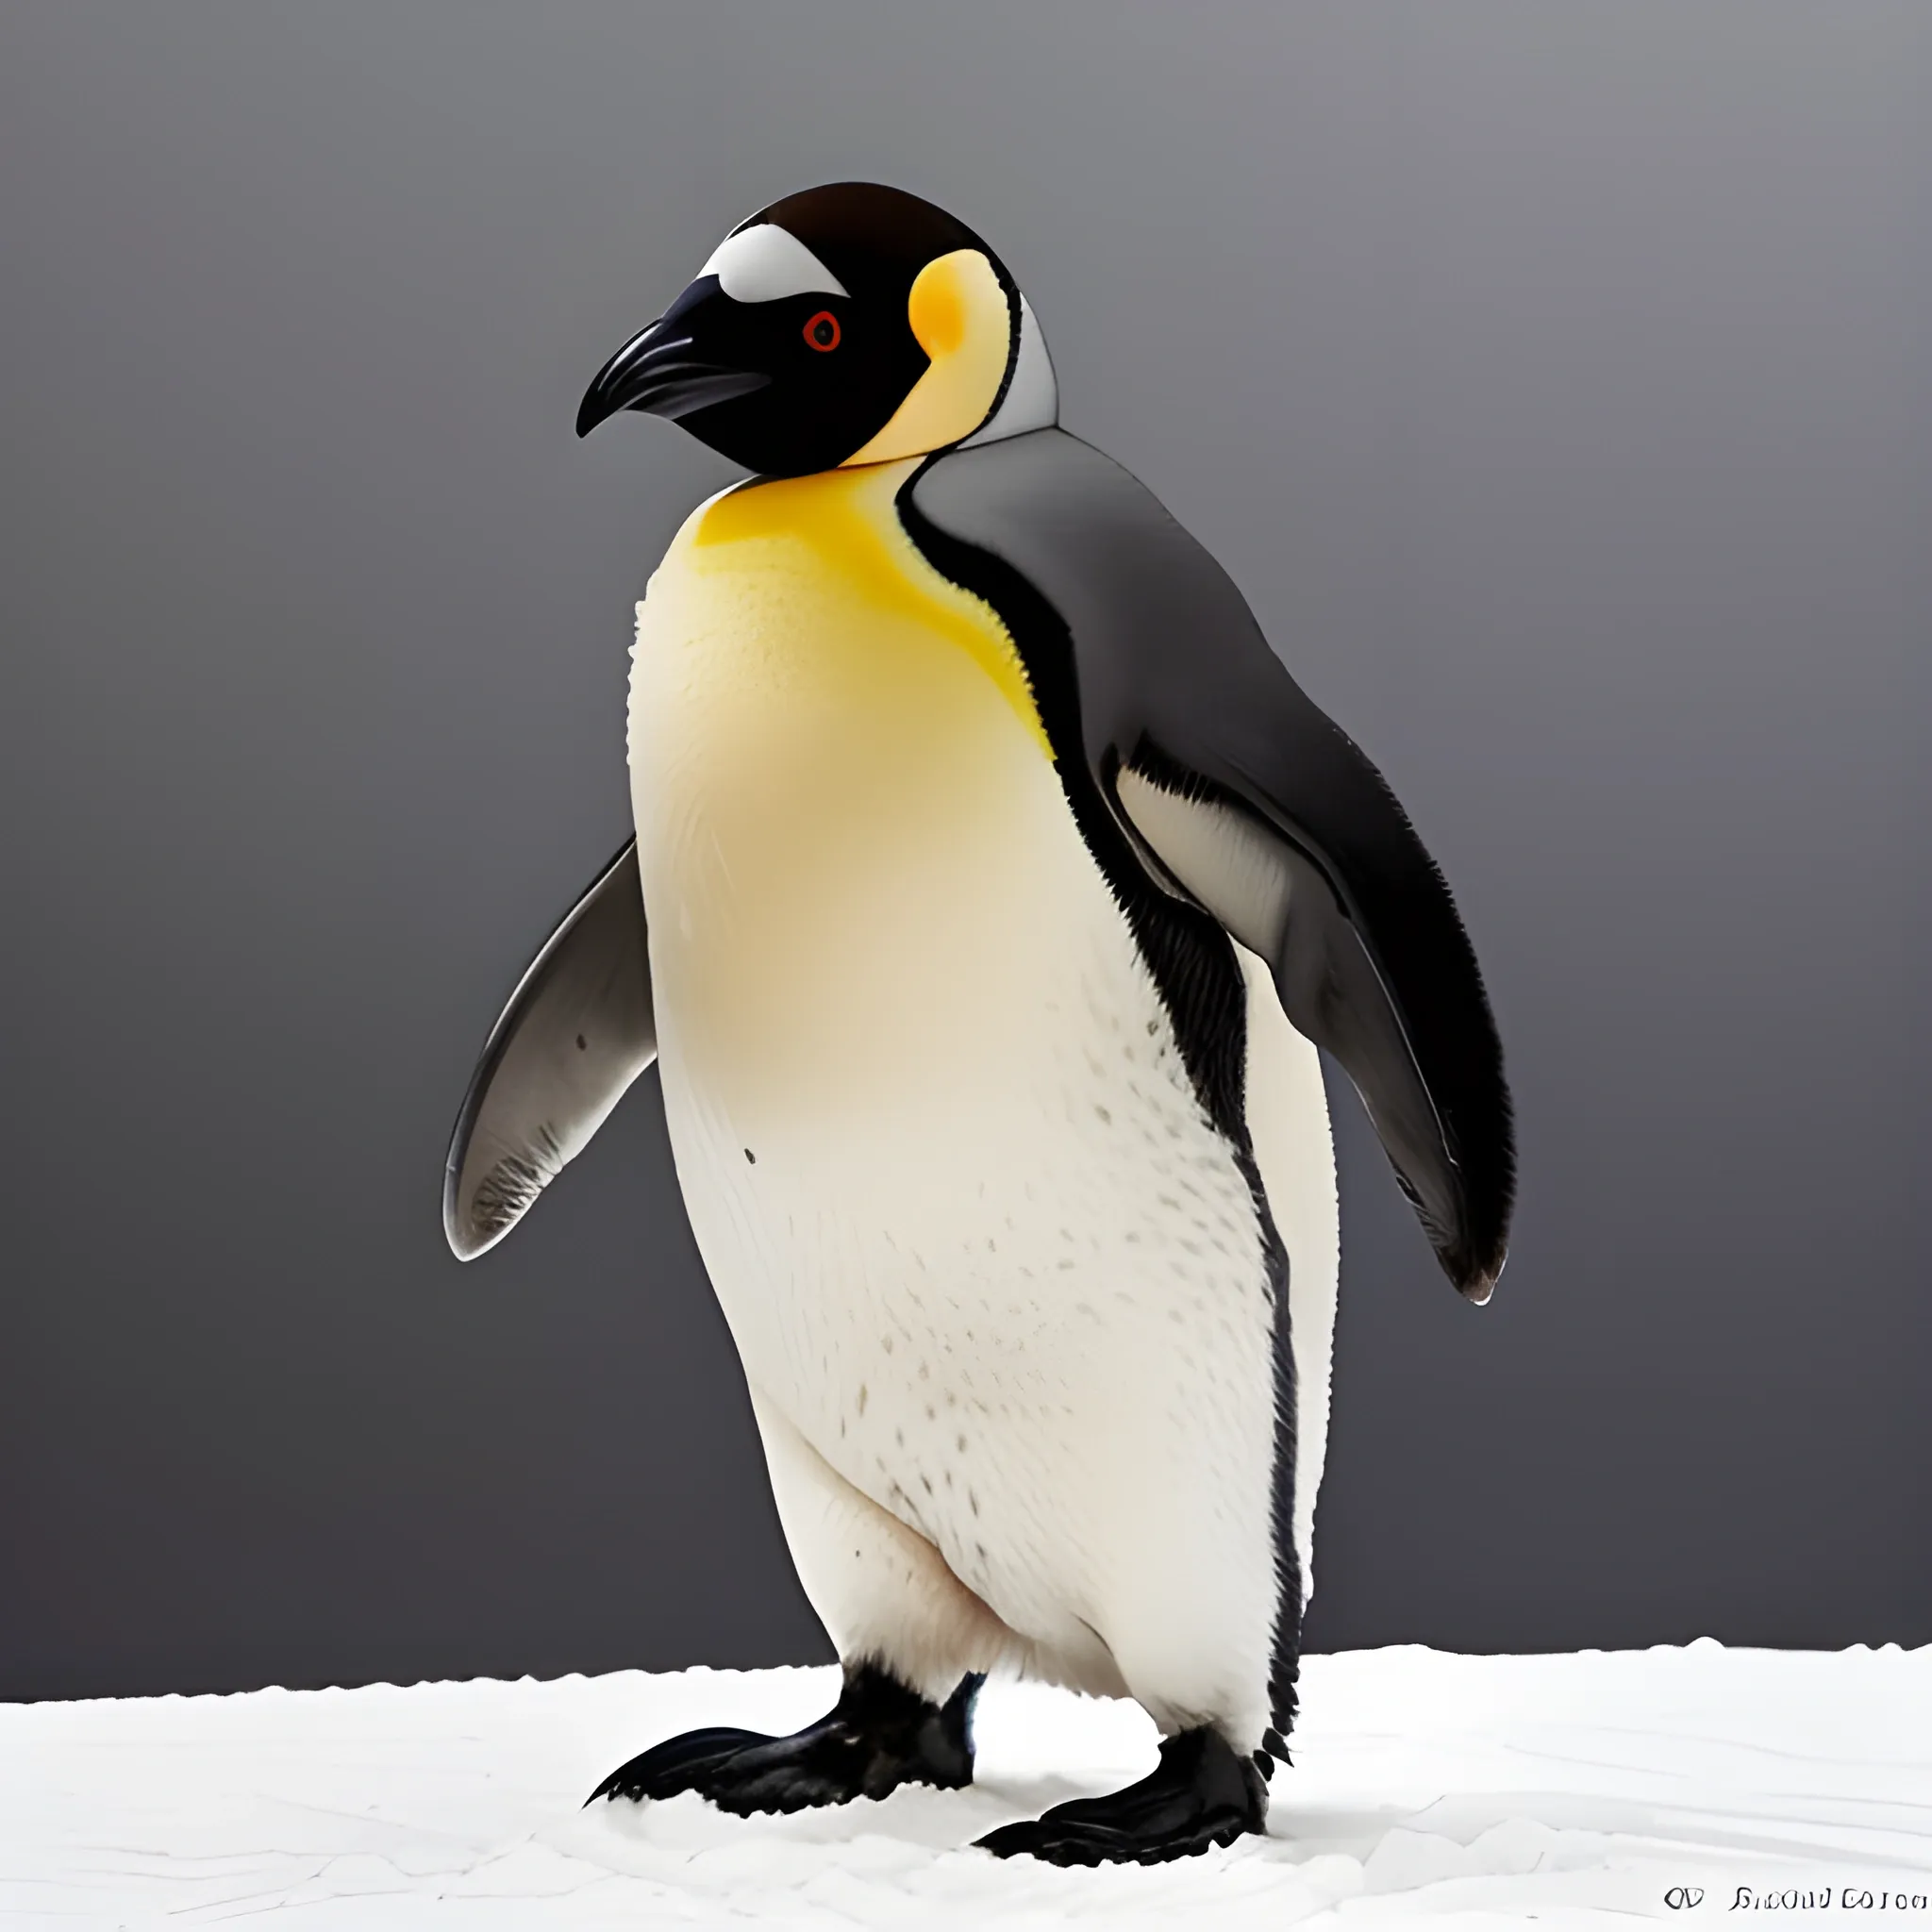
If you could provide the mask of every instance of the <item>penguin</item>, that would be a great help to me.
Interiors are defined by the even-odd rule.
[[[451,1247],[467,1259],[500,1241],[655,1058],[689,1223],[740,1355],[788,1549],[843,1667],[834,1709],[791,1737],[708,1728],[656,1744],[611,1773],[591,1797],[644,1802],[693,1790],[731,1813],[783,1811],[972,1781],[974,1702],[989,1674],[1012,1673],[1141,1704],[1161,1734],[1155,1771],[1116,1794],[1059,1805],[979,1840],[990,1852],[1074,1865],[1187,1857],[1265,1828],[1270,1774],[1287,1760],[1326,1429],[1340,1254],[1335,1164],[1320,1054],[1347,1074],[1451,1283],[1486,1303],[1506,1257],[1515,1156],[1502,1051],[1474,956],[1443,878],[1379,772],[1296,685],[1225,573],[1125,469],[1059,427],[1056,373],[1034,311],[993,249],[950,213],[888,186],[841,182],[786,196],[735,227],[667,310],[610,357],[581,401],[579,436],[625,410],[668,418],[751,474],[690,514],[638,604],[627,723],[635,832],[536,956],[488,1041],[450,1144],[442,1207]]]

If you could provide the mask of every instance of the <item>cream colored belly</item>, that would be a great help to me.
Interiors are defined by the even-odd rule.
[[[973,651],[823,544],[769,532],[709,547],[692,541],[693,519],[641,604],[631,707],[631,758],[666,1112],[691,1225],[752,1384],[846,1480],[934,1542],[954,1570],[1016,1629],[1051,1642],[1099,1618],[1140,1499],[1158,1490],[1207,1500],[1204,1561],[1225,1561],[1272,1607],[1268,1518],[1273,1436],[1271,1323],[1256,1213],[1245,1179],[1194,1096],[1170,1023],[1109,890],[1077,834],[1034,724]]]

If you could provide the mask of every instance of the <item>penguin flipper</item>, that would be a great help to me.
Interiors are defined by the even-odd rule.
[[[584,1148],[631,1084],[656,1058],[657,1044],[641,883],[634,838],[624,846],[552,934],[525,973],[489,1037],[460,1109],[446,1159],[442,1199],[443,1231],[458,1259],[473,1259],[504,1237],[566,1163]]]
[[[1358,1089],[1401,1184],[1453,1283],[1473,1301],[1486,1301],[1504,1261],[1515,1178],[1511,1111],[1500,1044],[1474,957],[1442,877],[1378,771],[1294,683],[1226,574],[1131,474],[1066,432],[1052,428],[935,457],[904,488],[899,508],[909,535],[939,571],[993,606],[1012,631],[1056,753],[1075,755],[1154,877],[1195,902],[1270,964],[1288,1018],[1304,1036],[1332,1053]]]

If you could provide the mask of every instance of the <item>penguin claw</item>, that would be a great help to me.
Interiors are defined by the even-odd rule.
[[[692,1790],[725,1811],[742,1815],[789,1812],[866,1797],[878,1799],[908,1781],[954,1789],[972,1782],[971,1709],[982,1678],[969,1675],[943,1707],[923,1699],[872,1665],[849,1671],[839,1703],[824,1719],[785,1738],[724,1727],[693,1731],[652,1747],[610,1774],[586,1800],[659,1800]]]
[[[1003,1857],[1024,1856],[1064,1867],[1091,1867],[1117,1863],[1157,1864],[1198,1855],[1232,1844],[1253,1827],[1238,1823],[1144,1840],[1096,1825],[1054,1827],[1043,1818],[1005,1826],[976,1841],[977,1846]]]
[[[1196,1855],[1266,1829],[1267,1782],[1252,1758],[1237,1754],[1220,1734],[1205,1727],[1163,1741],[1158,1769],[1139,1783],[1108,1796],[1061,1804],[1035,1819],[1003,1826],[976,1842],[998,1857],[1028,1856],[1064,1866],[1131,1862],[1153,1864]]]
[[[692,1731],[663,1742],[631,1758],[603,1780],[585,1802],[586,1807],[600,1798],[641,1801],[671,1796],[694,1787],[694,1782],[750,1748],[778,1741],[766,1735],[744,1730],[714,1728]]]

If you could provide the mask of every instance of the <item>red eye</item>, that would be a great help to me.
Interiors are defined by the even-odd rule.
[[[841,339],[841,330],[839,321],[830,311],[821,310],[808,319],[804,325],[803,334],[808,344],[815,350],[828,352],[837,348]]]

